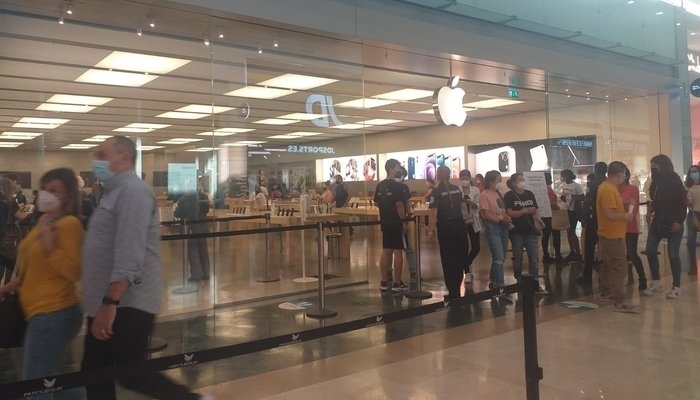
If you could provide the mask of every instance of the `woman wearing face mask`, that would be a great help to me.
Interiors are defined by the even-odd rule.
[[[625,166],[625,180],[618,186],[623,204],[626,210],[632,209],[633,219],[627,225],[626,239],[627,261],[632,263],[637,273],[639,281],[638,287],[640,291],[647,289],[647,281],[643,265],[637,251],[639,234],[638,220],[639,208],[639,191],[638,187],[630,184],[630,170]]]
[[[486,173],[484,180],[484,185],[485,189],[480,193],[480,207],[481,215],[484,221],[484,227],[492,258],[489,287],[491,289],[505,286],[504,277],[504,265],[508,244],[508,233],[509,229],[512,225],[510,216],[506,213],[505,203],[500,192],[506,190],[500,172],[493,170]]]
[[[63,354],[80,329],[83,315],[76,283],[80,278],[80,252],[85,233],[80,218],[80,197],[74,172],[66,167],[47,171],[41,178],[41,190],[38,195],[37,206],[43,214],[36,225],[21,242],[18,249],[18,277],[0,289],[0,297],[17,290],[27,323],[23,349],[23,380],[51,376],[57,372]],[[83,399],[81,388],[62,392],[62,399]],[[33,397],[33,399],[53,399],[51,394]]]
[[[538,273],[537,259],[538,257],[538,242],[534,227],[535,225],[535,215],[539,209],[533,192],[525,189],[525,181],[522,173],[515,173],[510,179],[512,190],[504,195],[504,201],[507,213],[510,217],[514,226],[511,232],[514,273],[516,280],[520,280],[522,273],[523,247],[526,247],[528,258],[529,274],[537,279]],[[536,291],[538,294],[545,295],[549,293],[538,285]]]
[[[480,194],[480,190],[471,184],[471,173],[467,170],[462,170],[459,174],[461,188],[463,197],[462,204],[462,213],[467,231],[469,252],[468,257],[464,266],[465,280],[465,284],[472,282],[473,278],[471,267],[480,250],[480,233],[482,225],[479,213]]]
[[[691,165],[686,176],[685,185],[688,192],[688,215],[686,223],[687,237],[687,248],[690,261],[688,275],[697,275],[697,265],[696,254],[697,246],[696,242],[697,238],[697,232],[694,226],[693,217],[700,218],[700,168],[695,165]]]
[[[652,277],[649,287],[641,293],[646,296],[652,296],[662,291],[660,280],[659,263],[657,252],[661,239],[666,238],[668,243],[668,253],[673,279],[672,289],[665,295],[669,299],[676,299],[680,294],[680,287],[681,265],[679,250],[683,234],[683,223],[686,217],[687,203],[687,197],[683,183],[678,175],[674,172],[672,161],[665,155],[661,154],[652,158],[650,162],[652,181],[649,191],[650,197],[649,207],[646,218],[649,226],[649,231],[646,246],[647,258]]]
[[[567,203],[570,223],[570,227],[567,233],[567,237],[570,250],[570,254],[565,259],[565,261],[574,262],[578,262],[582,261],[579,240],[576,234],[576,228],[581,216],[581,209],[584,192],[583,188],[579,183],[575,182],[575,177],[574,172],[568,169],[564,169],[561,173],[561,178],[562,182],[561,189],[561,200]]]

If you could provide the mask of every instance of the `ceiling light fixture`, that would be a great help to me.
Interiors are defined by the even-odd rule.
[[[36,108],[36,110],[44,111],[61,112],[87,113],[97,107],[92,106],[82,105],[69,104],[47,103],[43,103]]]
[[[345,130],[349,130],[360,129],[364,127],[364,125],[360,124],[345,124],[341,125],[336,125],[332,127],[335,128]]]
[[[336,104],[336,106],[342,107],[353,108],[361,108],[363,109],[379,107],[399,102],[395,100],[390,100],[371,98],[363,98],[345,102]]]
[[[142,151],[147,151],[164,148],[164,146],[151,146],[143,145],[138,148]]]
[[[136,29],[136,32],[138,36],[142,36],[142,31],[140,27]]]
[[[59,15],[58,23],[62,25],[64,24],[64,19],[62,15],[60,17]]]
[[[591,93],[588,91],[584,93],[587,95],[588,95]]]
[[[466,103],[465,106],[476,108],[494,108],[501,107],[523,103],[523,101],[517,100],[498,98],[493,98],[495,99],[484,100],[470,103]]]
[[[295,90],[291,90],[271,88],[264,87],[258,86],[250,86],[242,88],[224,94],[230,96],[241,97],[263,99],[273,99],[292,94],[297,92]]]
[[[419,99],[421,98],[432,97],[434,92],[432,91],[407,88],[377,95],[372,97],[380,99],[392,100],[401,101],[407,101]]]
[[[177,144],[175,145],[192,143],[201,141],[204,139],[190,138],[174,138],[167,140],[157,142],[160,144]]]
[[[220,128],[213,131],[205,132],[198,133],[197,135],[206,136],[216,136],[220,137],[233,135],[239,133],[244,133],[254,131],[254,129],[234,128]]]
[[[258,54],[262,54],[263,52],[262,48],[258,47]]]
[[[37,118],[31,117],[22,117],[18,122],[13,125],[13,127],[29,128],[38,129],[53,129],[70,121],[67,119]]]
[[[207,147],[203,147],[201,148],[189,149],[185,151],[192,152],[208,152],[216,150],[219,150],[220,148]]]
[[[367,125],[375,125],[373,126],[380,125],[386,125],[398,123],[403,122],[402,120],[390,119],[373,119],[369,120],[362,122]]]
[[[627,3],[627,4],[631,4],[630,5],[635,3],[635,0],[628,0]]]
[[[83,139],[83,141],[88,142],[103,142],[108,139],[112,137],[114,137],[110,135],[96,135],[89,138]]]
[[[276,117],[280,119],[302,120],[307,121],[326,117],[328,115],[326,114],[319,114],[299,113],[294,113]]]
[[[23,144],[23,142],[0,142],[0,148],[15,148]]]
[[[74,14],[73,13],[73,12],[72,8],[70,4],[67,5],[66,13],[70,15]]]
[[[266,80],[257,84],[260,86],[266,86],[286,89],[307,90],[339,81],[336,79],[332,79],[312,76],[295,74],[286,74]]]
[[[223,32],[219,32],[218,37],[218,38],[222,39],[224,38],[224,34]]]
[[[658,15],[662,15],[665,13],[663,11],[659,11],[654,14]]]
[[[135,87],[139,87],[159,77],[156,75],[150,75],[145,73],[125,72],[96,69],[89,69],[74,81],[79,82],[97,84],[122,86]]]
[[[0,134],[0,139],[11,140],[31,140],[42,135],[42,132],[19,132],[7,131]]]
[[[192,104],[175,110],[176,111],[183,112],[200,113],[204,113],[209,114],[211,113],[216,114],[232,110],[235,108],[229,107],[219,106],[215,106],[203,104]]]
[[[240,141],[232,143],[227,143],[223,144],[223,146],[234,147],[241,147],[246,146],[257,145],[265,143],[268,143],[265,141],[259,141],[248,140],[244,141]]]
[[[70,104],[79,105],[101,106],[114,99],[113,98],[105,97],[74,95],[60,94],[56,94],[45,101],[48,103]]]
[[[159,118],[183,119],[189,119],[191,120],[203,118],[208,116],[211,114],[195,113],[185,112],[169,111],[171,112],[166,112],[155,116]]]
[[[155,21],[154,17],[149,17],[149,24],[150,28],[155,28]]]
[[[98,146],[95,144],[85,144],[79,143],[81,144],[71,144],[61,147],[63,149],[84,150],[86,150]]]
[[[205,35],[203,39],[203,42],[205,46],[209,46],[210,44],[210,43],[209,39],[207,35]]]
[[[257,124],[276,125],[285,125],[292,124],[298,122],[297,120],[284,119],[274,118],[268,118],[270,119],[265,119],[253,122]]]
[[[278,46],[279,48],[279,43],[276,37],[274,37],[273,40],[273,47],[277,48]]]
[[[112,130],[119,132],[142,133],[148,133],[158,129],[166,128],[172,125],[161,124],[141,123],[133,123],[126,126]]]
[[[115,51],[95,65],[96,68],[111,69],[123,71],[142,72],[157,74],[165,74],[191,62],[191,60],[174,58],[127,52]]]

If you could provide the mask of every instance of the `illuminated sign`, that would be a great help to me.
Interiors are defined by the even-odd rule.
[[[558,139],[556,143],[560,146],[566,146],[577,147],[592,148],[593,146],[593,141],[587,140],[565,139]]]
[[[453,76],[448,81],[448,85],[440,88],[435,91],[433,98],[436,104],[433,107],[436,118],[445,125],[453,125],[461,128],[466,119],[467,114],[463,106],[463,98],[465,93],[463,89],[457,87],[459,80],[459,76]]]
[[[287,152],[290,153],[318,154],[335,154],[335,148],[328,146],[314,146],[292,145],[287,145]]]

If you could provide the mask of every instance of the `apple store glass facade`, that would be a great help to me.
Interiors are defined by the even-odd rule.
[[[668,95],[643,89],[558,77],[551,72],[440,53],[295,28],[284,28],[234,15],[210,16],[208,10],[171,3],[148,4],[123,0],[70,3],[45,0],[29,1],[3,1],[0,12],[0,172],[17,176],[22,190],[29,200],[43,172],[56,167],[70,167],[85,180],[85,194],[92,191],[91,150],[109,136],[124,135],[138,143],[137,171],[158,196],[163,235],[182,233],[182,227],[171,224],[179,196],[199,189],[209,197],[210,215],[223,220],[207,224],[210,231],[255,229],[266,226],[265,218],[233,222],[225,219],[272,213],[271,226],[286,226],[323,220],[352,221],[377,217],[343,211],[323,201],[324,185],[339,174],[346,184],[350,203],[370,210],[373,189],[386,175],[382,167],[388,158],[398,158],[406,168],[415,208],[423,208],[421,197],[439,165],[481,173],[495,168],[507,176],[517,171],[573,169],[583,181],[595,161],[624,160],[642,185],[647,176],[648,158],[669,147]],[[206,239],[212,279],[204,284],[189,284],[192,252],[202,251],[181,240],[164,240],[160,249],[166,276],[163,293],[166,315],[311,291],[318,285],[309,278],[317,274],[319,240],[324,244],[329,289],[375,281],[382,239],[376,225],[342,232],[339,239],[327,231],[311,230]],[[461,127],[440,125],[433,111],[433,94],[457,74],[465,94],[456,111],[466,111],[466,121]],[[627,42],[602,29],[593,33],[671,59],[666,42]],[[578,26],[561,26],[556,29],[581,30],[588,41],[597,36]],[[674,30],[674,22],[665,21],[664,28]],[[650,35],[660,40],[674,35]],[[459,11],[471,7],[462,1]],[[555,11],[547,6],[542,15]]]

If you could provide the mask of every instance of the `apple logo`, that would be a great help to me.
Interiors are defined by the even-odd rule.
[[[463,98],[465,94],[464,90],[457,87],[459,80],[459,76],[453,76],[448,81],[448,86],[441,87],[434,92],[433,98],[434,102],[433,109],[437,120],[445,125],[453,125],[460,127],[464,124],[467,114],[463,106]]]

